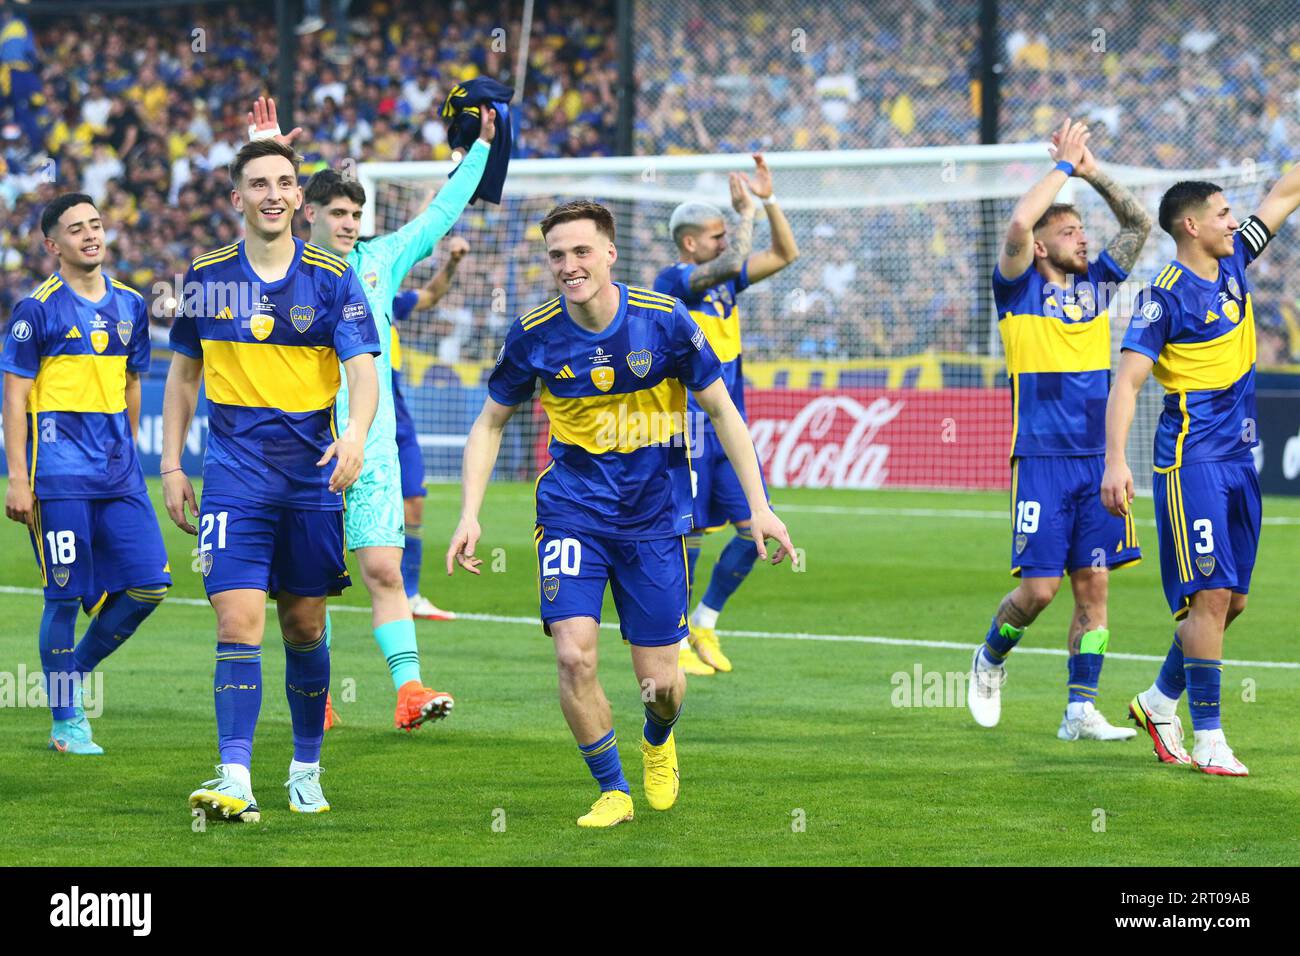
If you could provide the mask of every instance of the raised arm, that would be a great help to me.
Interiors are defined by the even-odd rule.
[[[1118,516],[1126,515],[1134,495],[1132,473],[1126,461],[1126,446],[1135,411],[1137,396],[1155,364],[1148,356],[1133,350],[1123,350],[1108,400],[1106,411],[1106,442],[1105,469],[1100,490],[1102,504],[1111,513]]]
[[[1300,164],[1296,164],[1274,184],[1254,214],[1262,221],[1271,234],[1275,234],[1284,222],[1300,205]]]
[[[28,474],[27,450],[28,430],[27,401],[34,384],[34,379],[7,371],[4,375],[3,415],[4,444],[9,476],[5,506],[7,518],[31,527],[34,504],[34,497]]]
[[[488,484],[498,456],[504,427],[518,406],[504,405],[489,397],[471,429],[465,446],[462,477],[462,511],[458,525],[451,539],[446,555],[447,575],[453,574],[454,563],[475,574],[480,574],[478,567],[481,562],[474,554],[481,532],[478,518]]]
[[[753,157],[756,167],[756,174],[752,177],[745,177],[745,182],[752,193],[762,201],[769,223],[771,235],[771,244],[769,248],[753,254],[747,258],[746,277],[751,285],[787,267],[799,257],[799,250],[789,222],[775,200],[771,173],[761,153],[755,153]]]
[[[1072,172],[1059,168],[1054,168],[1021,197],[1012,212],[999,258],[998,269],[1004,279],[1015,279],[1024,273],[1033,263],[1033,226],[1051,205]],[[1067,118],[1054,136],[1051,154],[1058,163],[1067,163],[1076,170],[1083,157],[1089,133],[1084,123],[1073,123]]]
[[[417,291],[417,300],[411,311],[421,311],[430,309],[448,292],[460,262],[469,251],[469,243],[461,237],[457,236],[450,239],[448,245],[449,259],[435,275]]]
[[[746,189],[743,179],[739,173],[732,173],[728,176],[733,208],[741,217],[733,230],[727,249],[709,262],[696,266],[691,273],[689,285],[692,292],[699,293],[739,276],[751,251],[755,211],[755,206]]]
[[[1119,223],[1119,232],[1106,243],[1105,250],[1124,272],[1130,272],[1135,264],[1152,226],[1152,219],[1135,196],[1100,169],[1090,150],[1085,145],[1083,159],[1076,169],[1076,174],[1088,182],[1107,203]]]

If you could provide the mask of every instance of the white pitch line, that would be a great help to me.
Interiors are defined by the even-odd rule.
[[[776,632],[737,630],[718,630],[719,634],[725,636],[777,640],[796,640],[835,643],[852,643],[889,646],[960,650],[968,652],[977,644],[956,642],[893,638],[884,636],[820,634],[800,632]],[[541,627],[540,618],[459,612],[454,623],[466,621]],[[1300,662],[1282,661],[1256,661],[1224,659],[1223,665],[1283,669],[1300,669]],[[1165,658],[1161,656],[1117,652],[1106,654],[1110,659],[1152,662],[1162,662]],[[1063,657],[1069,656],[1065,650],[1052,648],[1017,647],[1018,654],[1033,654]],[[0,586],[0,594],[42,596],[43,590],[9,586]],[[208,606],[208,601],[191,598],[167,598],[165,603],[202,607]],[[371,608],[330,603],[329,610],[353,613],[369,613]],[[619,624],[611,622],[601,622],[600,627],[606,630],[619,630]]]
[[[896,517],[951,518],[1006,521],[1009,517],[1009,511],[976,510],[972,509],[891,508],[865,506],[861,507],[787,504],[774,503],[774,509],[780,512],[810,513],[872,517]],[[1300,526],[1300,516],[1264,516],[1261,524],[1280,526]],[[1137,522],[1153,528],[1155,519],[1138,519]]]

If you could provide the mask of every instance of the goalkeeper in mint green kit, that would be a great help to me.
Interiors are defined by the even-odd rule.
[[[455,704],[451,695],[425,686],[421,677],[415,627],[400,571],[405,538],[404,513],[391,376],[392,302],[407,274],[417,263],[431,255],[435,246],[454,224],[480,183],[495,130],[495,110],[485,110],[480,136],[467,153],[456,176],[448,180],[427,209],[396,232],[359,242],[360,221],[366,193],[360,184],[328,169],[315,173],[306,184],[304,210],[311,227],[311,242],[344,257],[360,280],[378,330],[383,355],[377,361],[380,389],[379,407],[367,437],[363,471],[345,498],[346,545],[356,553],[362,578],[371,596],[374,636],[387,661],[398,696],[394,725],[408,731],[447,715]],[[291,145],[301,130],[280,134],[273,100],[258,99],[249,118],[251,138],[274,138]],[[337,393],[336,412],[340,430],[348,419],[348,397],[346,385]],[[331,705],[327,711],[326,729],[338,720]]]

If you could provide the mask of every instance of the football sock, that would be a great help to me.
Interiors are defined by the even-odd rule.
[[[1170,648],[1155,680],[1155,687],[1165,699],[1176,703],[1186,687],[1185,662],[1181,640],[1176,631]]]
[[[671,718],[665,718],[654,712],[647,704],[644,709],[646,718],[643,729],[643,733],[647,742],[654,746],[661,746],[671,734],[674,726],[680,716],[681,706]]]
[[[702,601],[690,615],[690,625],[696,628],[709,629],[715,628],[720,612]]]
[[[419,593],[419,581],[421,572],[423,551],[422,529],[421,525],[407,525],[404,548],[401,563],[401,571],[406,595],[409,599]]]
[[[711,608],[722,609],[729,598],[740,586],[753,567],[757,559],[757,552],[751,530],[737,528],[734,536],[723,549],[713,569],[709,584],[701,603]]]
[[[248,766],[236,763],[230,763],[223,765],[226,773],[244,786],[251,795],[251,772]]]
[[[295,644],[285,640],[285,686],[291,717],[295,760],[310,763],[318,761],[323,740],[326,700],[330,676],[330,657],[323,630],[321,636],[309,644]]]
[[[325,644],[327,648],[332,647],[332,628],[330,614],[327,608],[325,622]]]
[[[697,532],[685,535],[688,578],[688,599],[694,592],[695,570],[702,546],[703,534]]]
[[[1095,701],[1105,653],[1108,643],[1109,631],[1105,628],[1097,628],[1082,635],[1080,641],[1080,652],[1070,657],[1068,663],[1068,704],[1082,704]]]
[[[65,600],[46,600],[39,629],[39,649],[47,698],[54,720],[68,720],[74,717],[72,674],[76,672],[73,665],[76,618],[80,604],[78,599]]]
[[[92,671],[109,655],[119,648],[132,635],[147,616],[154,611],[165,596],[168,587],[160,585],[146,588],[131,588],[111,595],[91,621],[85,633],[76,646],[72,661],[78,673],[85,675]]]
[[[319,769],[319,761],[301,761],[295,758],[291,761],[289,769],[290,775],[300,771]]]
[[[982,650],[982,656],[986,664],[994,666],[1003,664],[1006,657],[1022,638],[1027,629],[1014,627],[1008,623],[1003,623],[999,629],[995,617],[991,622]]]
[[[630,788],[624,776],[619,757],[615,734],[612,730],[592,744],[578,747],[589,769],[599,786],[602,793],[613,790],[621,790],[626,793],[630,793]]]
[[[1185,658],[1185,669],[1188,700],[1194,730],[1198,732],[1220,729],[1220,701],[1222,660],[1194,658]]]
[[[214,677],[214,697],[221,763],[250,767],[253,738],[262,699],[261,646],[219,642],[216,646],[216,665]]]
[[[391,674],[395,689],[400,689],[402,685],[412,680],[421,682],[420,663],[414,621],[409,617],[380,625],[374,629],[374,637],[386,659]]]

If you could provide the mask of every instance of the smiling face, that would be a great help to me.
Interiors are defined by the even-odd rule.
[[[59,258],[61,269],[72,267],[90,269],[103,264],[106,253],[106,241],[104,225],[97,209],[89,203],[81,203],[70,207],[60,216],[56,227],[45,240],[47,251]]]
[[[1221,191],[1208,197],[1200,209],[1193,208],[1185,211],[1183,223],[1188,234],[1205,253],[1216,258],[1221,258],[1232,255],[1234,250],[1234,234],[1240,225],[1232,214],[1227,199]]]
[[[343,257],[349,255],[358,241],[363,207],[347,197],[337,195],[324,204],[308,203],[305,214],[311,226],[311,241],[315,244],[331,250]]]
[[[597,226],[594,220],[583,218],[566,221],[552,226],[545,236],[549,266],[562,293],[569,304],[580,305],[588,303],[610,284],[612,267],[618,258],[614,244]]]
[[[302,203],[302,191],[297,182],[297,176],[292,162],[282,156],[270,155],[250,160],[243,168],[239,181],[232,191],[232,203],[243,216],[248,231],[257,233],[269,240],[284,234],[291,229],[293,215]]]

